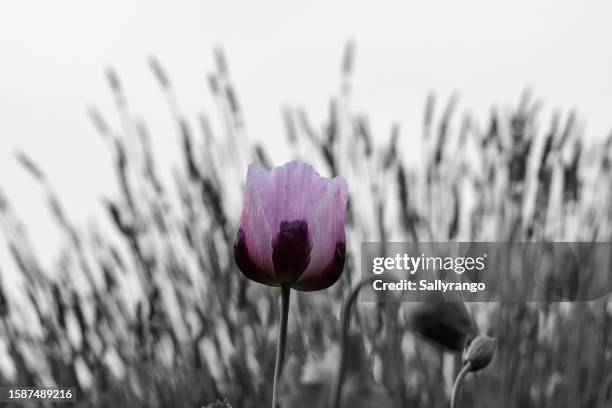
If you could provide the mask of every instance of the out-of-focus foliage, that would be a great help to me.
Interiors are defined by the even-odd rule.
[[[271,165],[266,149],[277,141],[268,139],[261,145],[249,142],[238,97],[222,52],[216,53],[217,69],[209,76],[211,92],[218,109],[212,120],[205,114],[194,117],[181,112],[170,79],[156,60],[149,61],[176,125],[176,141],[183,147],[183,167],[173,172],[173,183],[164,182],[154,152],[154,132],[131,110],[117,74],[109,70],[108,77],[121,119],[121,129],[112,129],[98,109],[90,109],[91,120],[112,151],[120,194],[104,200],[111,232],[97,224],[84,227],[67,215],[44,172],[23,153],[18,158],[44,189],[52,215],[63,235],[56,270],[46,270],[31,248],[26,231],[8,198],[0,194],[0,223],[16,267],[23,276],[22,288],[1,287],[0,382],[4,385],[70,385],[78,388],[78,406],[195,407],[226,399],[235,408],[258,408],[270,405],[278,314],[278,291],[246,281],[234,266],[232,252],[247,162]],[[353,48],[349,46],[343,63],[340,87],[321,126],[314,124],[303,109],[288,106],[282,110],[289,148],[287,159],[299,158],[313,164],[322,174],[346,176],[350,186],[346,271],[338,283],[323,293],[297,294],[292,300],[282,398],[292,408],[309,407],[326,399],[338,365],[339,313],[350,286],[359,280],[359,251],[361,241],[450,241],[610,240],[612,222],[610,158],[612,139],[586,145],[575,114],[542,117],[539,102],[526,93],[517,106],[492,111],[486,124],[465,113],[460,113],[456,96],[440,108],[432,94],[426,102],[422,135],[404,134],[394,125],[390,135],[372,134],[367,115],[351,110]],[[491,366],[467,378],[461,395],[461,407],[609,407],[612,403],[612,370],[611,310],[604,301],[580,304],[467,304],[467,308],[480,330],[496,337],[496,354]],[[354,310],[343,393],[345,407],[447,407],[452,381],[460,367],[460,355],[440,348],[435,336],[414,335],[423,324],[433,330],[473,329],[460,311],[458,326],[447,308],[427,309],[425,304],[357,303]],[[406,159],[408,150],[422,149],[417,164]],[[420,324],[413,316],[427,316]]]

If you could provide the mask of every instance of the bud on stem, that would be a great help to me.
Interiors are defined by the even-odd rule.
[[[488,336],[479,336],[470,343],[464,355],[464,364],[471,363],[471,367],[470,371],[473,372],[479,371],[489,365],[492,360],[495,353],[495,340]]]
[[[457,395],[462,382],[469,372],[475,372],[480,370],[489,365],[493,358],[495,353],[495,340],[491,337],[482,335],[475,338],[468,346],[464,353],[463,362],[463,366],[457,377],[453,386],[451,397],[451,408],[455,408]]]

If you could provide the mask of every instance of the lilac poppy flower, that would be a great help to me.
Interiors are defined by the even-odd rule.
[[[299,161],[293,161],[268,172],[255,165],[249,165],[247,177],[245,202],[234,248],[234,254],[237,266],[247,278],[260,283],[273,286],[288,284],[293,288],[304,291],[322,290],[334,284],[342,274],[345,258],[345,233],[344,222],[347,200],[347,182],[341,177],[330,179],[319,176],[310,165]]]

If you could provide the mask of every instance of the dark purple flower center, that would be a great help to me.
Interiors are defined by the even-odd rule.
[[[281,222],[279,234],[274,238],[272,246],[273,250],[272,257],[276,276],[280,283],[293,283],[299,278],[306,269],[310,261],[310,255],[312,247],[308,234],[308,226],[306,222],[299,220],[290,222],[286,221]]]

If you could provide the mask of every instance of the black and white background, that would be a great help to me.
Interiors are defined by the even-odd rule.
[[[360,280],[360,244],[367,241],[609,242],[612,231],[611,191],[612,103],[611,5],[603,1],[449,1],[413,2],[307,1],[24,1],[4,0],[0,6],[0,330],[0,385],[77,388],[77,406],[200,407],[225,399],[234,407],[269,407],[278,327],[278,291],[247,281],[235,267],[231,249],[239,221],[247,163],[255,162],[270,168],[298,158],[312,164],[323,176],[343,175],[349,184],[350,210],[347,219],[347,264],[340,282],[323,292],[292,297],[287,354],[280,396],[284,407],[324,406],[340,357],[340,312],[351,288]],[[452,347],[468,316],[480,332],[496,338],[495,359],[487,368],[465,379],[458,407],[608,407],[612,402],[612,311],[605,297],[590,302],[477,303],[436,305],[413,303],[356,303],[353,313],[343,397],[345,407],[447,407],[462,353]],[[51,406],[23,402],[6,406]]]

